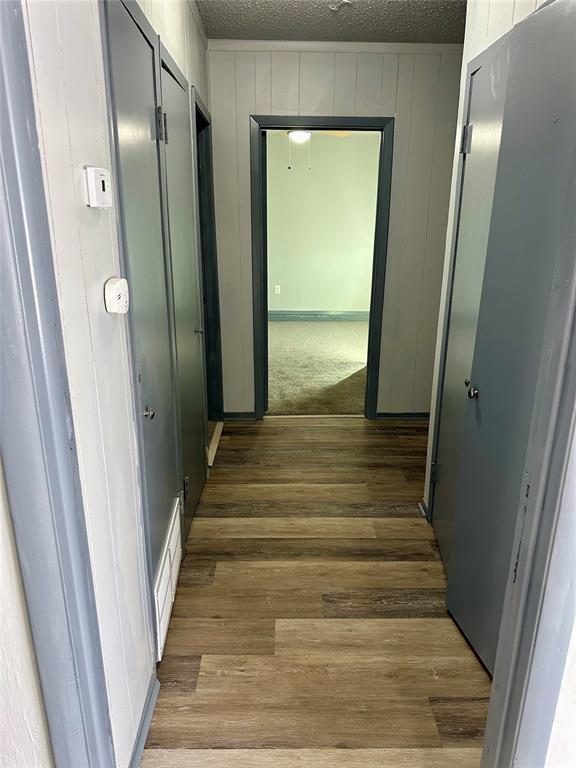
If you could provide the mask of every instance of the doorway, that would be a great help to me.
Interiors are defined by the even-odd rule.
[[[355,414],[376,418],[380,344],[386,261],[394,118],[369,118],[279,117],[251,116],[251,142],[255,397],[255,415],[332,415]]]
[[[267,132],[267,209],[269,392],[268,415],[362,415],[365,407],[366,368],[378,177],[378,167],[381,136],[379,132],[275,130]]]

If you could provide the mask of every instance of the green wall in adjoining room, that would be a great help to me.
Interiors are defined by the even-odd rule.
[[[286,131],[268,132],[267,141],[268,270],[268,301],[270,311],[321,311],[326,312],[369,311],[378,175],[380,136],[379,132],[313,132],[309,143],[298,145],[289,141]],[[275,284],[281,286],[280,296],[274,293]]]

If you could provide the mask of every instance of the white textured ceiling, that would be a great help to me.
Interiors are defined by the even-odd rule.
[[[463,41],[466,7],[466,0],[353,0],[351,5],[343,4],[336,13],[328,7],[338,4],[339,0],[196,0],[208,38],[268,40],[334,41],[459,43]]]

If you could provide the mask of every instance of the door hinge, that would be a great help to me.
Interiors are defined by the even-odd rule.
[[[164,137],[164,141],[166,144],[169,142],[168,127],[168,123],[167,114],[165,111],[163,114],[163,121]]]
[[[461,145],[460,153],[464,155],[469,154],[471,151],[472,140],[473,130],[473,124],[470,123],[463,126],[462,130]]]
[[[156,137],[158,141],[164,141],[164,115],[162,107],[157,107],[155,111],[156,117]]]
[[[433,484],[437,482],[438,478],[438,465],[435,461],[431,463],[430,474],[430,480]]]
[[[189,492],[190,480],[189,476],[185,476],[183,479],[183,498],[185,502],[189,496]]]

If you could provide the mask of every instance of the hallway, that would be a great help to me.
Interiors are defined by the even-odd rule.
[[[421,518],[417,506],[423,478],[427,428],[423,421],[370,422],[360,418],[270,418],[260,422],[226,424],[217,456],[188,539],[163,660],[157,673],[162,684],[142,763],[145,768],[229,768],[240,766],[382,768],[477,768],[479,761],[490,681],[444,609],[445,578],[431,527]]]

